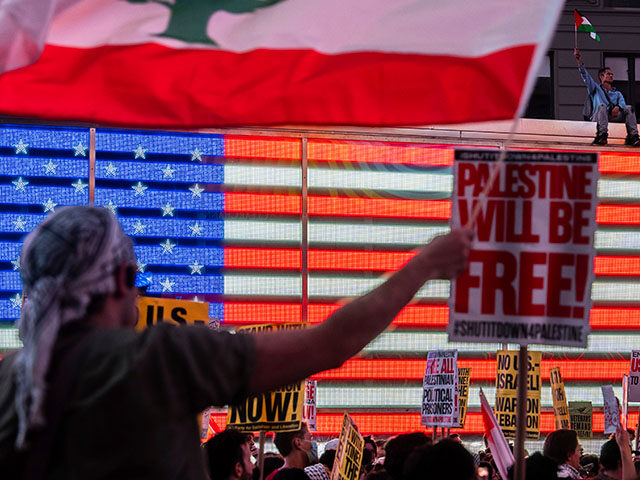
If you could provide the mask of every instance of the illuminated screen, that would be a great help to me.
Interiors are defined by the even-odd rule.
[[[305,149],[301,138],[129,131],[98,129],[95,136],[95,204],[111,209],[134,242],[139,271],[151,275],[149,294],[211,302],[210,315],[228,327],[260,322],[296,322],[306,316],[311,323],[320,322],[337,309],[339,304],[380,284],[384,273],[398,268],[412,257],[414,249],[447,230],[451,207],[453,147],[413,143],[369,142],[308,138]],[[421,288],[415,301],[394,320],[394,327],[367,346],[359,357],[334,370],[318,374],[319,435],[336,436],[344,409],[350,411],[363,432],[383,435],[419,429],[419,406],[426,351],[438,348],[459,348],[460,365],[472,367],[467,433],[481,434],[478,392],[481,385],[492,402],[497,344],[452,344],[446,340],[448,282],[434,280]],[[640,321],[640,208],[634,205],[640,198],[640,162],[635,155],[609,153],[601,155],[596,263],[589,348],[539,347],[543,352],[542,432],[554,429],[548,380],[549,368],[559,365],[566,383],[568,400],[592,400],[595,430],[602,432],[602,397],[599,385],[612,384],[621,398],[620,378],[628,369],[629,350],[640,347],[638,332]],[[85,129],[4,126],[1,130],[0,279],[0,347],[5,350],[19,346],[14,322],[20,311],[19,251],[24,236],[55,207],[89,203],[89,131]],[[302,312],[302,152],[307,152],[308,222],[308,310]],[[224,414],[218,413],[215,422],[224,425]]]

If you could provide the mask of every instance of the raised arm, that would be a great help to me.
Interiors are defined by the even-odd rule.
[[[615,435],[616,441],[620,450],[621,457],[622,473],[621,480],[636,480],[638,477],[634,465],[631,453],[630,442],[630,437],[627,431],[619,424]]]
[[[576,48],[574,51],[574,55],[577,61],[578,65],[578,69],[582,79],[585,84],[587,88],[589,93],[592,94],[598,85],[595,81],[587,71],[582,61],[580,51]]]
[[[305,329],[256,335],[256,364],[251,380],[250,386],[252,393],[261,392],[302,379],[316,372],[337,367],[360,351],[372,340],[383,331],[426,281],[441,278],[454,278],[465,270],[473,236],[472,230],[460,229],[436,238],[424,248],[403,267],[377,288],[342,307],[321,324]]]

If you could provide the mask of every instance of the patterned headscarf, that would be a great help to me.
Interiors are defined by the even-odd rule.
[[[25,448],[25,437],[30,428],[43,426],[45,422],[43,407],[47,386],[45,378],[49,367],[52,349],[60,328],[67,323],[85,319],[87,309],[93,298],[109,295],[115,291],[114,271],[124,263],[135,263],[132,242],[125,234],[113,214],[105,208],[80,206],[61,208],[51,215],[26,237],[21,254],[21,270],[25,299],[18,324],[20,337],[24,346],[18,353],[14,365],[16,388],[15,404],[18,416],[18,433],[15,447]]]

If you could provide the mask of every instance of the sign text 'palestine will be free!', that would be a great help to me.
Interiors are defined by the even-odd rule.
[[[481,210],[474,227],[476,235],[469,261],[469,269],[453,283],[450,304],[451,317],[448,328],[450,341],[547,344],[586,347],[593,275],[596,191],[598,177],[597,155],[592,153],[515,151],[507,153],[506,160],[484,202],[480,196],[488,182],[499,155],[498,151],[460,149],[455,152],[455,175],[452,220],[452,228],[467,225],[476,204],[483,202]]]

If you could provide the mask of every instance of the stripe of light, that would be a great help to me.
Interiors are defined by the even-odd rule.
[[[299,276],[246,275],[228,273],[224,275],[224,294],[235,296],[258,296],[281,297],[283,296],[296,297],[301,297],[301,280]]]
[[[294,242],[299,243],[301,240],[301,225],[299,221],[273,221],[228,219],[224,221],[224,237],[226,241],[236,241],[261,243],[282,242]]]
[[[598,183],[597,194],[599,198],[603,198],[627,200],[635,200],[640,199],[640,181],[634,180],[618,180],[600,179]]]
[[[339,298],[360,296],[383,283],[384,279],[380,278],[375,279],[322,277],[313,276],[309,276],[309,297],[335,297]],[[445,300],[449,295],[449,282],[442,280],[433,280],[425,284],[416,294],[416,298]]]
[[[381,245],[412,245],[419,246],[427,243],[432,240],[435,236],[446,233],[450,230],[448,226],[381,225],[349,224],[322,222],[310,220],[309,225],[309,240],[311,245],[319,243],[324,244],[355,244],[360,245],[364,244]]]
[[[636,282],[627,282],[623,283],[619,282],[605,282],[597,281],[593,283],[591,296],[594,301],[628,302],[640,302],[640,283]]]
[[[441,192],[445,197],[451,193],[453,184],[453,175],[432,173],[415,170],[411,172],[383,171],[336,169],[329,169],[309,168],[309,188],[328,188],[395,191],[422,192]]]
[[[268,166],[251,165],[251,166],[228,164],[224,164],[224,181],[225,185],[286,187],[301,187],[301,173],[300,168],[290,167]]]
[[[607,250],[622,250],[627,251],[640,249],[640,232],[632,231],[599,230],[598,230],[595,234],[594,241],[594,245],[596,249]]]

